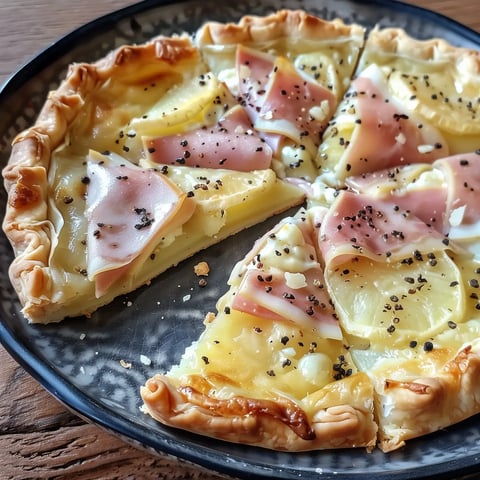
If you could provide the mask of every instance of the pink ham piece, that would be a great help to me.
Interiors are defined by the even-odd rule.
[[[276,154],[280,144],[278,136],[289,138],[298,144],[303,144],[308,148],[316,150],[331,113],[335,109],[336,99],[331,91],[317,83],[301,75],[289,61],[282,57],[275,58],[264,53],[244,47],[238,47],[236,60],[239,77],[239,84],[240,96],[256,129],[266,134],[266,140],[273,148]],[[273,140],[268,140],[273,133]]]
[[[292,288],[287,285],[284,272],[273,270],[266,275],[262,270],[250,269],[246,272],[232,305],[234,309],[273,321],[282,321],[289,320],[308,329],[316,329],[322,337],[341,340],[342,336],[334,310],[329,301],[328,295],[325,288],[319,288],[318,284],[324,286],[323,275],[318,268],[304,272],[306,285],[300,288]]]
[[[237,105],[227,111],[225,115],[214,126],[206,126],[179,134],[155,138],[147,137],[143,139],[145,151],[149,159],[155,163],[219,169],[220,168],[246,172],[269,168],[272,160],[272,150],[253,130],[250,120],[244,108]]]
[[[351,107],[355,112],[355,127],[350,140],[340,161],[343,169],[354,175],[381,170],[402,165],[416,163],[430,163],[439,158],[447,156],[449,152],[446,142],[438,131],[432,126],[414,119],[392,96],[388,90],[387,79],[381,70],[375,65],[371,65],[358,77],[353,82],[346,96],[351,98]]]
[[[193,214],[194,204],[187,199],[185,193],[180,190],[165,177],[149,169],[141,169],[114,154],[104,155],[91,151],[88,158],[87,175],[88,183],[86,201],[86,215],[88,220],[87,237],[87,267],[89,279],[95,281],[97,296],[101,296],[107,288],[124,275],[135,259],[150,254],[161,236],[184,223]]]
[[[444,223],[447,194],[447,184],[435,185],[428,185],[423,188],[406,190],[405,186],[404,171],[402,167],[394,168],[347,178],[345,183],[352,191],[372,196],[391,203],[396,209],[404,214],[412,214],[441,233],[447,233]],[[419,165],[418,172],[431,169],[431,165]]]
[[[411,256],[416,249],[421,247],[422,251],[440,251],[445,249],[444,236],[433,228],[427,225],[413,214],[406,214],[398,209],[393,203],[362,194],[357,194],[347,191],[342,191],[321,223],[318,239],[318,244],[323,257],[328,268],[332,268],[346,261],[346,257],[364,256],[376,260],[388,261],[399,260]]]
[[[240,101],[246,110],[253,125],[258,121],[260,107],[262,99],[265,94],[265,88],[274,67],[275,57],[266,53],[240,45],[236,49],[236,67],[238,76],[239,94]],[[278,154],[282,141],[282,135],[263,132],[259,132],[259,134],[271,148],[274,155]]]
[[[335,312],[326,289],[322,268],[315,257],[311,232],[308,227],[309,223],[299,220],[296,224],[295,232],[300,235],[308,250],[308,265],[300,272],[287,272],[280,268],[270,265],[263,249],[266,244],[268,238],[275,238],[284,223],[282,222],[258,241],[242,263],[242,279],[233,300],[232,308],[267,320],[280,321],[290,321],[310,330],[315,328],[324,338],[341,339],[342,335]],[[289,275],[301,277],[295,280],[289,280]],[[293,251],[298,247],[293,243],[289,248]],[[238,276],[238,265],[232,274]],[[299,219],[288,219],[294,222]],[[278,250],[277,255],[283,254]]]
[[[448,195],[446,201],[446,209],[445,216],[447,223],[456,209],[462,209],[462,213],[458,220],[464,225],[471,225],[477,223],[480,219],[480,151],[455,155],[439,160],[434,163],[434,167],[441,169],[444,173],[445,178],[448,186]]]
[[[441,184],[428,184],[424,187],[407,190],[404,188],[409,180],[404,178],[407,171],[404,166],[353,177],[346,178],[346,185],[354,192],[372,196],[389,202],[397,208],[400,212],[412,214],[441,233],[450,235],[452,227],[475,225],[480,219],[480,211],[478,207],[480,200],[480,153],[472,152],[450,156],[437,160],[430,165],[418,165],[418,172],[435,169],[441,172],[444,180]]]

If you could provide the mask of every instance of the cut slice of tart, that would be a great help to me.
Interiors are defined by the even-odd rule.
[[[331,448],[358,447],[372,448],[376,440],[376,425],[373,420],[373,395],[372,384],[365,373],[358,373],[352,362],[334,311],[325,288],[323,273],[317,258],[310,216],[302,209],[295,217],[285,219],[259,240],[245,258],[236,265],[231,274],[227,293],[217,302],[218,314],[207,314],[204,333],[185,352],[179,364],[172,367],[169,372],[152,377],[141,390],[145,411],[162,423],[224,440],[280,450],[295,451]]]
[[[305,194],[302,189],[277,178],[271,167],[272,153],[253,130],[246,115],[222,84],[206,68],[196,47],[185,37],[158,38],[144,45],[122,47],[96,63],[73,65],[67,77],[49,97],[35,124],[15,139],[10,160],[3,173],[9,197],[3,227],[16,253],[10,269],[11,280],[23,305],[23,312],[29,321],[44,323],[59,321],[68,316],[88,315],[117,296],[137,288],[192,254],[228,236],[302,202]],[[218,153],[219,138],[225,148]]]
[[[413,163],[426,163],[453,154],[470,152],[478,149],[480,104],[478,100],[478,90],[480,83],[480,55],[478,51],[455,47],[440,39],[420,41],[411,37],[401,29],[375,29],[370,32],[360,58],[355,76],[327,129],[317,159],[323,180],[333,186],[340,186],[346,177]]]
[[[385,451],[397,450],[409,439],[428,434],[473,416],[480,411],[478,377],[480,365],[478,334],[480,328],[478,295],[480,268],[478,253],[478,216],[477,207],[480,188],[477,172],[480,165],[480,155],[473,153],[455,155],[427,164],[418,164],[390,169],[347,179],[347,190],[340,192],[326,213],[319,207],[319,244],[325,259],[325,278],[356,367],[372,379],[375,393],[375,417],[379,426],[379,446]]]
[[[318,174],[314,160],[325,128],[350,82],[364,39],[364,28],[356,24],[348,25],[339,20],[326,21],[300,10],[283,10],[264,17],[254,16],[245,16],[237,23],[208,22],[196,33],[195,40],[211,70],[223,80],[248,111],[253,124],[273,150],[276,161],[274,165],[280,176],[302,177],[312,181]]]

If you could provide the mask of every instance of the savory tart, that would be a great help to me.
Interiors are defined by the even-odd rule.
[[[35,124],[14,139],[10,161],[3,173],[9,197],[3,226],[16,254],[9,274],[22,303],[24,315],[32,322],[57,322],[68,316],[88,315],[117,296],[141,286],[190,255],[234,233],[304,201],[303,180],[313,181],[317,173],[313,162],[324,129],[354,69],[363,40],[363,27],[327,22],[301,11],[282,11],[267,17],[246,17],[236,27],[207,26],[195,36],[159,37],[143,45],[122,47],[93,64],[75,64],[57,90],[51,92]],[[288,181],[290,176],[297,176],[297,182]],[[250,40],[241,44],[243,34]]]
[[[215,313],[205,312],[205,329],[177,364],[147,380],[141,391],[145,411],[161,423],[223,440],[288,451],[352,447],[398,449],[409,439],[441,429],[480,412],[480,296],[480,215],[477,208],[480,198],[480,53],[436,39],[420,41],[395,28],[370,30],[338,20],[326,21],[302,11],[283,10],[267,16],[245,16],[236,23],[207,22],[195,34],[156,38],[146,44],[123,46],[95,63],[73,65],[64,81],[49,96],[35,124],[15,138],[9,163],[3,171],[9,201],[3,226],[16,254],[9,273],[29,322],[57,322],[68,316],[88,315],[120,294],[132,291],[193,254],[275,214],[298,205],[298,214],[286,217],[258,240],[233,269]]]

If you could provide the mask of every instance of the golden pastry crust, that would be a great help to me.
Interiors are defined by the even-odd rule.
[[[474,415],[480,411],[480,387],[478,383],[478,378],[480,374],[480,357],[477,341],[476,345],[468,345],[462,348],[453,358],[442,365],[440,358],[436,363],[435,374],[406,380],[399,380],[387,378],[381,381],[382,371],[377,372],[377,383],[383,383],[378,388],[376,403],[376,409],[379,421],[379,447],[386,452],[394,450],[404,445],[406,440],[431,433],[459,422]]]
[[[209,22],[199,29],[195,37],[197,43],[200,47],[212,44],[218,45],[241,44],[257,44],[287,38],[293,43],[300,38],[313,41],[320,40],[330,40],[342,37],[363,39],[365,29],[359,25],[347,25],[341,20],[326,21],[300,10],[282,10],[267,16],[255,16],[249,15],[242,17],[238,23],[229,23]]]
[[[34,321],[45,322],[62,319],[61,306],[55,306],[55,284],[49,264],[49,259],[56,242],[56,234],[48,215],[49,190],[48,175],[52,153],[65,141],[72,123],[77,119],[92,93],[113,78],[128,84],[142,82],[165,72],[169,73],[186,71],[199,62],[199,54],[188,37],[159,37],[146,44],[138,46],[122,46],[94,64],[76,64],[71,66],[66,78],[55,91],[51,92],[40,113],[35,124],[14,139],[9,163],[3,170],[4,182],[8,195],[8,199],[3,228],[13,247],[15,256],[9,271],[11,280],[23,305],[25,315]],[[88,314],[93,308],[88,305],[82,313]]]
[[[369,33],[365,47],[365,53],[360,64],[360,68],[364,67],[365,63],[370,61],[370,55],[405,57],[417,62],[425,61],[430,62],[465,62],[472,73],[478,73],[480,70],[480,63],[479,52],[472,49],[452,46],[448,41],[441,38],[435,38],[423,40],[419,40],[409,35],[404,29],[398,28],[379,28],[377,27]]]
[[[385,69],[389,77],[389,87],[412,112],[419,115],[438,128],[444,134],[452,154],[468,152],[478,148],[478,137],[480,130],[478,119],[480,108],[477,100],[480,83],[480,52],[469,48],[457,47],[440,38],[421,40],[415,39],[399,28],[373,29],[369,35],[359,62],[358,72],[375,63]]]
[[[296,451],[306,451],[322,449],[362,447],[369,449],[374,448],[376,441],[376,425],[373,421],[372,405],[370,401],[372,393],[370,380],[363,374],[358,374],[338,382],[330,392],[322,391],[313,393],[308,400],[308,412],[293,401],[283,397],[271,400],[242,396],[231,397],[227,400],[219,400],[199,392],[187,384],[174,386],[168,376],[156,375],[148,381],[141,391],[146,411],[154,418],[164,424],[232,442],[243,443],[275,450]]]

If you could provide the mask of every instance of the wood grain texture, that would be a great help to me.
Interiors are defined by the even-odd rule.
[[[135,448],[96,426],[87,424],[69,411],[49,394],[36,382],[0,346],[0,455],[0,479],[32,479],[65,478],[76,480],[104,479],[108,480],[127,479],[195,479],[202,480],[228,478],[168,457],[155,456]],[[81,25],[111,11],[136,3],[128,0],[83,0],[79,2],[64,0],[1,0],[0,5],[0,32],[4,46],[0,60],[0,85],[4,82],[13,72],[56,39],[66,34]],[[451,17],[475,30],[480,32],[480,11],[477,0],[413,0],[409,3],[432,9]]]

